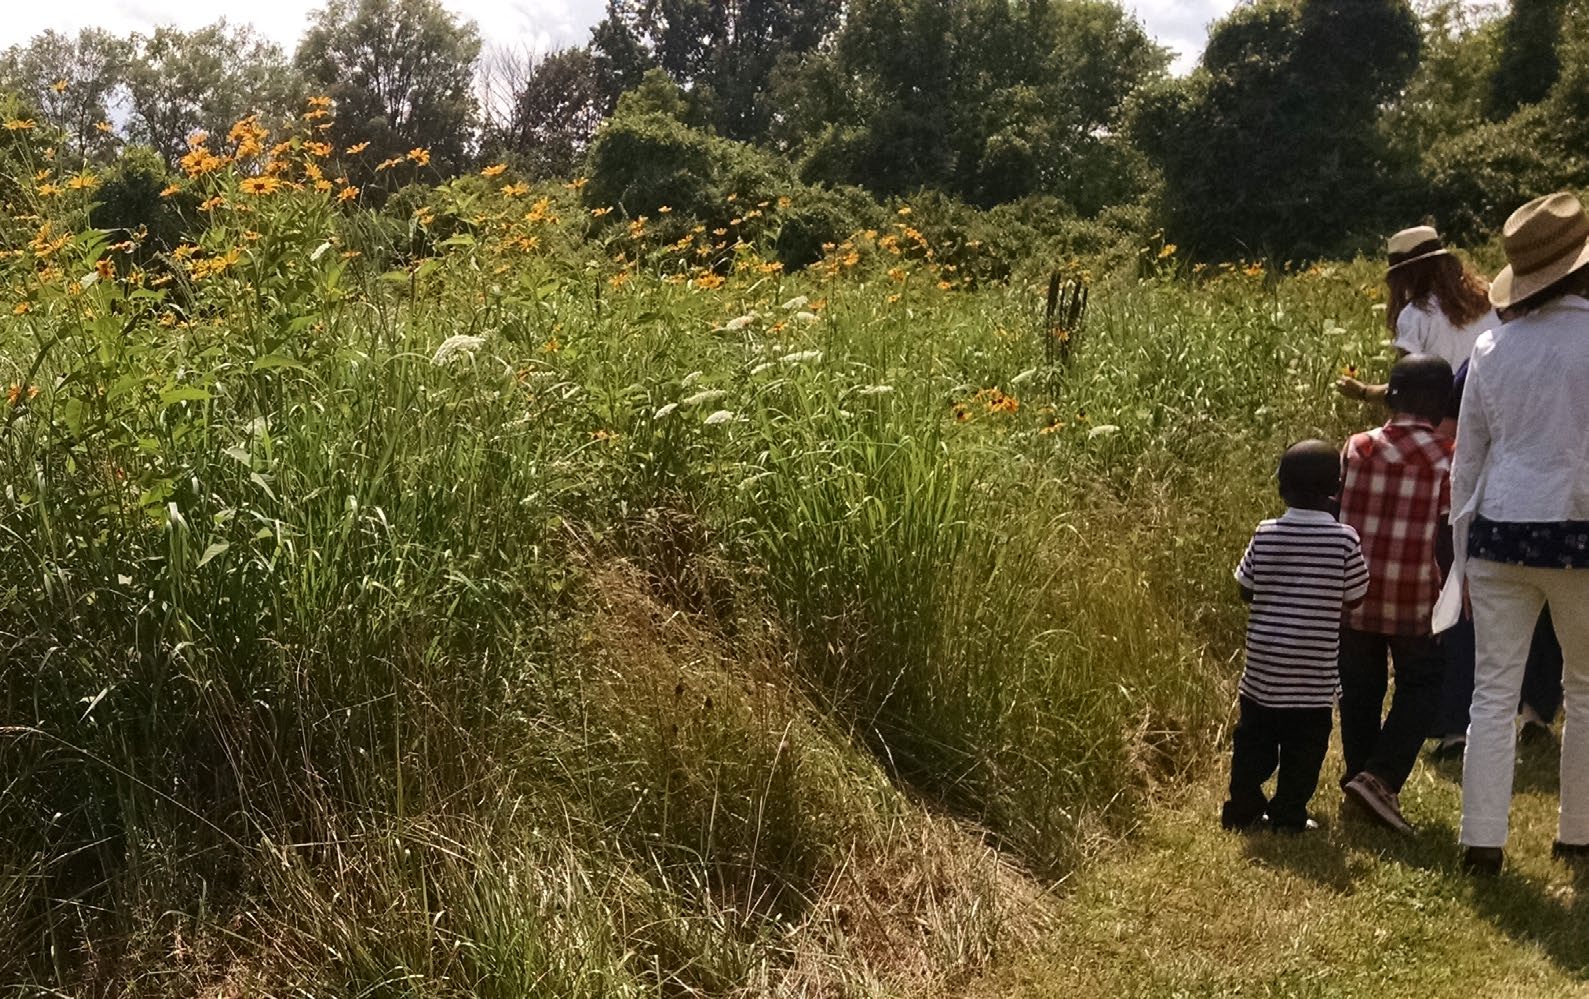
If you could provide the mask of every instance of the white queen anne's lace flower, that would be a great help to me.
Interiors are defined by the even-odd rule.
[[[472,356],[485,342],[485,337],[462,334],[458,334],[448,338],[439,346],[432,358],[432,363],[436,365],[444,365],[461,356]]]

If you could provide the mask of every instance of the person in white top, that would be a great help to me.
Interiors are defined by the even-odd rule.
[[[1442,244],[1436,228],[1420,226],[1399,231],[1388,240],[1387,299],[1386,317],[1398,358],[1411,354],[1430,354],[1445,359],[1455,372],[1467,361],[1480,334],[1501,324],[1489,300],[1487,282]],[[1366,384],[1353,377],[1342,377],[1336,388],[1350,398],[1383,402],[1386,388],[1384,384]]]
[[[1515,212],[1502,230],[1509,265],[1491,285],[1490,298],[1508,321],[1478,339],[1469,365],[1452,472],[1452,501],[1457,559],[1435,613],[1436,631],[1449,627],[1461,613],[1465,581],[1477,632],[1476,679],[1463,775],[1462,843],[1468,868],[1483,872],[1500,870],[1507,835],[1516,741],[1515,712],[1531,638],[1542,608],[1549,606],[1563,655],[1566,721],[1561,744],[1559,829],[1553,853],[1571,861],[1589,859],[1589,390],[1589,217],[1576,197],[1561,192],[1532,202]]]

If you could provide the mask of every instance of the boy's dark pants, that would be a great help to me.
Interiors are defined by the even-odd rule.
[[[1347,779],[1367,770],[1394,792],[1399,792],[1412,770],[1423,743],[1439,711],[1445,667],[1445,654],[1438,637],[1385,635],[1342,628],[1340,648],[1340,707],[1342,743]],[[1389,676],[1387,656],[1394,664],[1395,683],[1389,713],[1382,715]]]
[[[1327,751],[1332,725],[1331,708],[1269,708],[1243,695],[1234,739],[1229,800],[1223,805],[1222,824],[1227,828],[1247,828],[1257,823],[1266,812],[1275,828],[1300,831],[1307,826],[1307,805],[1316,791],[1319,774]],[[1279,769],[1274,797],[1266,797],[1262,785]]]

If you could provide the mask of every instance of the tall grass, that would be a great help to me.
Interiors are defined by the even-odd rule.
[[[1062,874],[1096,837],[1117,834],[1156,782],[1201,762],[1228,704],[1238,609],[1228,597],[1228,568],[1254,518],[1273,509],[1269,469],[1289,439],[1342,430],[1327,384],[1376,339],[1359,269],[1266,281],[1250,276],[1115,278],[1102,285],[1073,365],[1039,371],[1038,294],[1027,286],[940,290],[921,257],[908,275],[871,242],[868,261],[786,278],[742,246],[716,271],[672,268],[666,258],[594,242],[584,223],[557,223],[535,253],[505,237],[530,224],[505,196],[436,192],[429,258],[370,268],[349,249],[378,225],[305,190],[247,202],[229,175],[194,179],[228,196],[194,252],[126,261],[68,211],[55,216],[61,246],[36,234],[6,276],[28,307],[5,318],[0,380],[20,387],[1,417],[0,816],[0,983],[72,991],[182,992],[219,985],[268,994],[535,995],[741,994],[800,987],[840,994],[940,986],[972,972],[1040,915],[1027,874]],[[906,940],[896,928],[907,915],[928,929]]]

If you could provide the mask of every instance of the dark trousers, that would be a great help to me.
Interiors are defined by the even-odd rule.
[[[1266,707],[1244,696],[1240,698],[1240,714],[1234,734],[1229,801],[1223,806],[1222,823],[1228,829],[1253,827],[1266,813],[1276,829],[1299,830],[1306,828],[1308,804],[1316,790],[1332,727],[1332,716],[1330,708],[1282,708]],[[1278,769],[1274,797],[1265,797],[1264,784]]]
[[[1431,738],[1466,734],[1474,686],[1475,646],[1474,626],[1471,618],[1464,618],[1455,626],[1441,635],[1446,661],[1440,708]],[[1548,723],[1560,712],[1563,698],[1561,651],[1548,609],[1543,612],[1535,630],[1524,674],[1520,708],[1526,704]]]
[[[1446,659],[1438,637],[1384,635],[1342,628],[1339,662],[1341,691],[1339,703],[1343,755],[1348,779],[1367,770],[1394,792],[1399,792],[1412,770],[1423,743],[1439,710]],[[1388,713],[1383,710],[1391,675],[1390,663],[1394,671],[1394,688]]]

